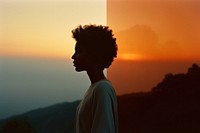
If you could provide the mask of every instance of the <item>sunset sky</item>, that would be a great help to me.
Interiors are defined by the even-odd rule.
[[[116,60],[108,71],[108,76],[112,81],[116,89],[117,94],[119,95],[128,93],[144,91],[149,91],[160,82],[161,82],[165,74],[170,73],[176,74],[177,73],[185,73],[190,66],[194,63],[200,64],[200,0],[107,0],[107,23],[115,32],[119,49],[118,54],[118,59]]]
[[[71,31],[79,25],[92,24],[99,24],[106,25],[106,0],[28,0],[0,0],[0,78],[0,119],[16,114],[23,113],[30,110],[55,104],[61,102],[72,101],[80,99],[83,97],[84,93],[90,84],[89,80],[85,73],[76,73],[73,66],[71,58],[74,51],[75,40],[73,40]]]
[[[200,25],[200,4],[199,0],[0,0],[0,97],[0,119],[15,114],[22,113],[29,110],[65,101],[74,101],[82,98],[89,84],[89,80],[85,72],[79,73],[75,73],[72,63],[71,56],[74,50],[74,41],[71,35],[71,31],[79,25],[92,24],[108,25],[114,32],[119,48],[118,57],[108,71],[108,78],[112,81],[118,95],[135,92],[146,91],[150,91],[152,87],[162,80],[165,74],[170,73],[181,73],[186,72],[188,67],[193,63],[200,63]]]
[[[199,27],[200,19],[200,0],[108,0],[107,11],[107,23],[116,33],[116,35],[119,46],[120,57],[128,59],[168,59],[173,60],[175,59],[179,60],[192,59],[200,59],[200,36],[200,25]]]
[[[17,0],[0,0],[0,45],[0,55],[24,56],[51,57],[55,58],[60,57],[58,58],[70,57],[73,51],[75,42],[71,36],[71,30],[75,28],[81,24],[106,24],[106,0],[85,0],[84,2],[81,0]]]
[[[177,59],[199,59],[200,39],[200,24],[200,2],[197,0],[145,0],[107,0],[107,6],[105,0],[88,0],[84,1],[78,0],[57,1],[53,0],[48,1],[44,0],[31,0],[27,1],[21,0],[0,0],[0,36],[0,55],[27,56],[52,57],[70,57],[73,51],[73,47],[74,41],[71,37],[71,30],[80,24],[88,24],[92,23],[99,24],[107,24],[114,30],[119,44],[119,58],[128,59],[140,59],[151,58],[156,59],[160,58]]]

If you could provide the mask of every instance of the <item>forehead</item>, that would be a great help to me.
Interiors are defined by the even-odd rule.
[[[75,46],[75,50],[87,50],[83,47],[82,43],[78,42],[76,42]]]
[[[75,49],[80,49],[81,47],[79,42],[76,42],[75,47]]]

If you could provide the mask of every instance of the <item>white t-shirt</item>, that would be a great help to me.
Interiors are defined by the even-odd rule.
[[[107,80],[100,80],[89,87],[84,96],[84,97],[77,108],[76,121],[76,133],[118,133],[118,123],[117,102],[116,95],[112,84]]]

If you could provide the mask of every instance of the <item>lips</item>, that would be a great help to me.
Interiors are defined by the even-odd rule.
[[[76,61],[73,61],[74,66],[76,66],[77,62],[76,64]]]

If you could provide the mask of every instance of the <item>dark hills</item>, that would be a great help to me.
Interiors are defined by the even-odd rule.
[[[199,65],[193,64],[186,73],[180,74],[166,74],[163,80],[154,87],[153,87],[151,92],[139,93],[127,94],[122,96],[118,96],[119,118],[119,129],[120,133],[199,133],[200,131],[199,124],[200,126],[200,70]],[[31,111],[21,115],[16,116],[0,121],[1,128],[0,132],[6,131],[4,133],[44,133],[74,133],[74,125],[75,111],[79,101],[70,103],[65,103],[57,104],[52,106]]]
[[[34,110],[31,111],[24,114],[11,117],[7,119],[3,120],[0,121],[0,128],[2,125],[3,129],[1,128],[0,132],[4,133],[3,130],[4,128],[5,133],[73,133],[74,127],[74,122],[76,110],[76,108],[79,103],[79,101],[75,101],[70,103],[66,102],[47,107]]]
[[[187,73],[183,74],[167,74],[163,80],[157,86],[153,88],[151,92],[125,95],[118,98],[119,105],[120,133],[181,133],[200,133],[200,127],[199,129],[200,121],[200,69],[197,65],[193,64],[192,68],[189,68]]]

